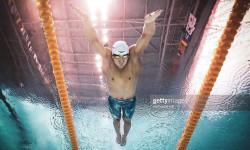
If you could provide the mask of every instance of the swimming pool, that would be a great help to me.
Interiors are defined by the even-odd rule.
[[[167,109],[164,104],[157,106],[150,99],[150,95],[177,95],[181,98],[187,98],[191,100],[184,104],[191,106],[192,98],[198,91],[212,58],[211,58],[223,28],[221,24],[226,20],[219,14],[215,14],[214,20],[217,24],[211,24],[212,28],[207,33],[207,40],[199,50],[190,67],[187,67],[185,63],[182,63],[178,72],[169,76],[166,76],[160,80],[148,82],[143,80],[139,77],[137,92],[138,94],[136,109],[132,122],[132,126],[128,137],[126,147],[121,147],[115,143],[115,133],[113,127],[112,120],[107,107],[107,98],[103,99],[103,102],[95,103],[91,99],[83,103],[72,102],[72,109],[78,142],[80,149],[125,149],[129,150],[138,149],[164,149],[171,150],[176,148],[191,111],[190,107],[184,107],[187,109]],[[208,106],[203,113],[195,130],[187,149],[191,150],[227,149],[249,149],[250,121],[249,98],[250,91],[249,60],[249,24],[244,22],[230,50],[207,104]],[[2,85],[1,88],[8,104],[11,108],[6,107],[6,103],[0,100],[0,149],[46,149],[50,150],[59,149],[70,149],[70,144],[64,119],[60,104],[56,97],[42,96],[42,92],[37,95],[23,89],[17,89]],[[244,21],[245,22],[249,21],[249,10]],[[80,98],[69,94],[72,99],[76,99]],[[188,58],[184,56],[182,62],[186,62]],[[231,5],[230,1],[225,3]]]
[[[83,106],[74,106],[73,111],[74,121],[80,149],[127,149],[131,150],[136,149],[175,149],[178,141],[182,133],[191,110],[181,111],[166,110],[165,108],[155,108],[150,101],[143,99],[137,102],[137,107],[132,122],[132,126],[127,140],[127,144],[124,148],[114,142],[116,137],[113,127],[112,119],[109,113],[106,103],[95,105]],[[1,149],[47,149],[51,150],[60,149],[70,149],[70,144],[61,109],[57,107],[47,105],[30,103],[24,100],[22,101],[11,95],[10,91],[4,92],[10,102],[18,117],[18,121],[12,117],[3,103],[0,103],[0,114],[1,118],[0,125]],[[210,111],[204,111],[189,144],[188,149],[202,149],[206,150],[213,149],[246,149],[250,146],[248,141],[248,137],[250,133],[249,125],[250,125],[250,111]]]

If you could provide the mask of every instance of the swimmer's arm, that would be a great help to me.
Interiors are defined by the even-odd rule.
[[[76,7],[71,4],[70,5],[70,6],[74,12],[80,16],[83,22],[84,27],[85,35],[90,44],[96,51],[96,52],[102,56],[105,56],[106,54],[105,48],[104,47],[101,42],[100,42],[98,38],[95,30],[93,26],[92,25],[92,24],[87,15],[85,12]]]
[[[135,52],[138,54],[142,52],[147,46],[149,43],[149,42],[154,34],[156,29],[155,28],[155,19],[161,14],[163,10],[158,10],[149,14],[145,17],[145,21],[143,29],[143,32],[141,36],[137,42],[135,46]]]
[[[153,20],[153,22],[145,24],[143,28],[143,32],[141,36],[135,45],[135,51],[138,55],[139,54],[146,48],[155,32],[155,23]]]

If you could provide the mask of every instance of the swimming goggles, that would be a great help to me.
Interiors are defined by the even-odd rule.
[[[112,55],[117,59],[123,58],[124,59],[128,57],[129,55],[130,54],[123,55],[119,56],[121,55],[114,55],[116,54]]]

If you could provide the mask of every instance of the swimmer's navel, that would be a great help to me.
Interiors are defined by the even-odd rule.
[[[113,80],[114,80],[113,76],[112,79]]]
[[[132,77],[129,77],[129,81],[131,78]]]

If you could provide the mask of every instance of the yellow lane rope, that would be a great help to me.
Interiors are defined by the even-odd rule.
[[[69,100],[65,82],[61,64],[58,48],[58,46],[55,34],[53,23],[53,21],[48,0],[37,0],[37,4],[40,14],[41,20],[42,18],[43,29],[45,33],[45,36],[48,47],[50,57],[52,64],[57,87],[64,115],[71,143],[72,149],[74,150],[78,150],[78,146],[77,139],[74,126],[71,109],[70,102]]]
[[[211,91],[222,67],[229,49],[230,48],[239,27],[240,27],[241,23],[240,23],[245,15],[248,8],[249,2],[249,0],[236,0],[236,1],[232,9],[229,19],[216,49],[212,62],[203,82],[202,86],[195,100],[195,102],[194,106],[185,128],[183,132],[180,140],[177,146],[176,150],[185,150],[191,138],[197,124],[205,106]]]

